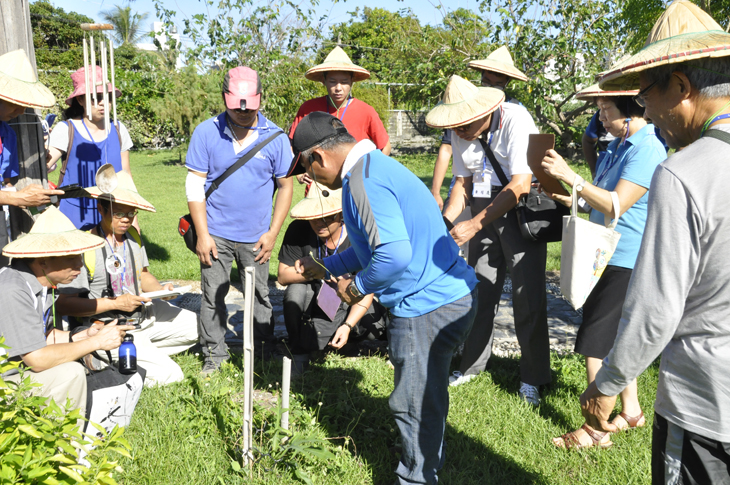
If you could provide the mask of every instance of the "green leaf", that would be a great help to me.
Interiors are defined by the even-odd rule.
[[[231,465],[233,469],[235,472],[239,472],[241,470],[241,466],[240,465],[236,460],[232,460],[231,463]]]
[[[300,468],[296,468],[294,472],[296,477],[303,482],[308,485],[314,485],[312,481],[308,475],[302,470]]]
[[[77,483],[81,483],[85,481],[84,480],[82,476],[78,473],[69,467],[59,466],[59,470],[60,470],[69,477],[76,481]]]
[[[29,478],[33,479],[41,476],[42,475],[49,473],[51,474],[55,474],[57,472],[51,467],[45,467],[41,468],[35,468],[30,470],[27,474],[27,478]]]
[[[21,431],[35,438],[42,438],[42,435],[38,432],[34,426],[27,424],[23,425],[19,425],[18,428]]]

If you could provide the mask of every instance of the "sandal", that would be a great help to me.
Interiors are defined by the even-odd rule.
[[[604,442],[602,441],[605,437],[610,435],[610,433],[599,433],[590,428],[587,424],[583,424],[580,429],[582,429],[591,440],[591,442],[585,444],[580,442],[580,438],[576,434],[577,430],[565,434],[558,438],[553,438],[553,443],[557,448],[574,449],[585,449],[597,446],[602,449],[606,449],[612,446],[613,442],[609,440]]]
[[[644,426],[646,421],[642,411],[638,416],[634,417],[629,416],[623,412],[621,412],[610,422],[618,428],[618,431],[628,431],[636,429]],[[619,418],[625,422],[625,425],[620,424]]]

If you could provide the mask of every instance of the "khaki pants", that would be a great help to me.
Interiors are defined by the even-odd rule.
[[[30,377],[32,381],[42,386],[34,388],[30,392],[34,395],[52,398],[60,407],[64,407],[68,398],[72,401],[70,409],[80,409],[82,416],[86,414],[87,392],[86,373],[84,367],[77,362],[68,362],[40,372],[26,371],[24,375]],[[3,378],[7,381],[20,382],[20,374]]]

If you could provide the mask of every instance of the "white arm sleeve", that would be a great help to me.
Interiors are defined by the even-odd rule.
[[[205,177],[201,177],[191,172],[188,172],[186,180],[186,194],[188,202],[205,202],[205,185],[206,179]]]

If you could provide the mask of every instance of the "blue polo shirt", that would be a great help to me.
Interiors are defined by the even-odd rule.
[[[656,137],[654,124],[648,124],[626,140],[622,146],[620,138],[613,140],[607,148],[606,156],[598,163],[594,183],[597,187],[610,191],[614,190],[620,179],[626,180],[649,190],[652,177],[657,166],[667,158],[663,143]],[[640,247],[646,222],[649,193],[648,191],[620,217],[616,229],[621,235],[617,248],[608,264],[633,269]],[[590,216],[591,222],[604,225],[604,214],[596,210],[592,210]]]
[[[17,148],[17,135],[8,123],[0,121],[0,178],[10,178],[19,176],[19,162]]]
[[[423,315],[465,296],[478,284],[474,272],[459,255],[459,249],[445,226],[437,204],[424,183],[400,163],[377,150],[373,150],[360,159],[348,172],[343,180],[342,197],[343,215],[351,247],[340,256],[327,257],[325,264],[334,275],[363,268],[356,276],[356,284],[363,293],[375,293],[382,304],[398,317],[414,317]],[[389,265],[375,264],[374,254],[379,251],[389,252],[392,247],[393,266],[400,266],[398,277],[385,288],[378,288],[375,282],[384,279],[370,273],[375,268],[385,274],[385,279],[391,278]]]
[[[276,178],[285,178],[292,159],[292,153],[288,137],[282,134],[274,139],[234,174],[227,178],[206,201],[208,230],[210,234],[235,242],[254,243],[269,230],[272,211],[272,202]],[[241,157],[276,131],[283,131],[259,112],[256,130],[258,139],[239,153],[235,153],[234,140],[227,134],[226,112],[197,125],[190,142],[185,164],[188,169],[207,174],[205,188],[206,192],[214,180],[220,176]]]

